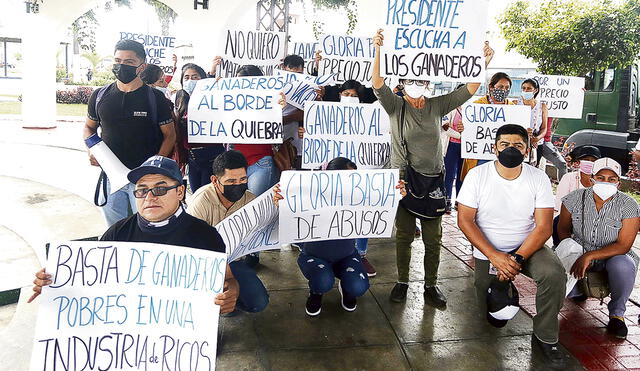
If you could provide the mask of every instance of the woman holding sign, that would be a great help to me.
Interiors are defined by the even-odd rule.
[[[531,107],[531,120],[529,129],[530,137],[531,135],[530,142],[532,147],[530,163],[535,166],[539,161],[541,157],[542,151],[541,147],[544,142],[544,138],[547,132],[547,128],[548,112],[546,104],[540,101],[536,100],[539,92],[539,85],[537,81],[533,79],[525,79],[521,85],[521,97],[517,99],[517,105],[527,105]]]
[[[442,146],[440,141],[441,119],[445,115],[471,98],[479,88],[480,83],[469,83],[446,95],[430,98],[424,96],[427,91],[428,81],[409,80],[401,80],[404,87],[404,98],[394,94],[380,75],[380,49],[384,42],[383,30],[380,29],[374,37],[375,54],[372,77],[372,84],[375,94],[391,119],[392,144],[391,167],[401,169],[401,178],[405,179],[408,171],[430,178],[441,177],[444,170]],[[442,233],[441,216],[444,212],[444,206],[438,216],[428,219],[421,219],[422,237],[425,247],[424,265],[425,281],[424,289],[425,301],[430,305],[441,308],[446,306],[446,298],[436,286]],[[398,280],[390,295],[390,299],[395,302],[404,302],[407,295],[411,254],[411,244],[414,240],[416,216],[408,211],[401,202],[396,215],[396,244]],[[489,63],[493,56],[493,51],[486,41],[484,47],[485,63]],[[440,199],[445,197],[442,187],[435,190],[439,192]]]

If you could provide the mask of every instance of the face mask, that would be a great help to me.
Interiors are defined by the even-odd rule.
[[[404,92],[410,97],[416,99],[421,97],[425,94],[426,90],[426,86],[421,86],[414,84],[410,84],[412,85],[404,85]]]
[[[360,103],[359,97],[345,96],[341,95],[340,98],[340,102],[345,103]]]
[[[508,94],[508,90],[502,89],[492,89],[490,93],[492,98],[498,102],[504,102]]]
[[[184,90],[190,95],[192,94],[194,90],[197,83],[197,80],[187,80],[183,82],[183,90]]]
[[[521,94],[524,100],[530,100],[534,98],[534,92],[524,92],[524,90]]]
[[[165,87],[156,87],[154,88],[160,91],[166,96],[168,91],[169,90]]]
[[[235,202],[239,200],[244,195],[248,188],[248,183],[243,183],[235,185],[223,185],[223,194],[225,198],[231,202]]]
[[[594,164],[592,161],[580,160],[579,170],[583,173],[589,175],[591,175]]]
[[[125,84],[127,84],[134,80],[138,76],[136,71],[139,66],[133,66],[122,64],[113,64],[112,71],[117,80]]]
[[[518,150],[514,147],[509,147],[498,153],[498,160],[500,164],[507,168],[514,168],[518,166],[522,163],[524,159],[524,155]]]
[[[596,181],[592,188],[593,188],[594,193],[598,195],[602,200],[606,200],[613,196],[617,191],[617,184],[613,183],[603,182],[598,182]]]

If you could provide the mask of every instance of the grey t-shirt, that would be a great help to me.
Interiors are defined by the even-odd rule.
[[[425,106],[421,109],[414,108],[410,103],[405,103],[405,120],[403,130],[407,145],[408,153],[408,158],[414,170],[426,175],[435,175],[441,173],[444,167],[442,145],[440,140],[441,122],[442,117],[468,100],[472,97],[465,85],[448,94],[427,99]],[[393,93],[386,84],[379,89],[374,89],[375,94],[383,107],[390,117],[392,142],[391,167],[402,169],[407,163],[400,136],[399,125],[403,102],[403,98]]]

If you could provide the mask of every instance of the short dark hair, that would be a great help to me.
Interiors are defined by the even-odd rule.
[[[524,80],[521,85],[522,86],[525,84],[529,84],[533,86],[534,88],[534,89],[538,90],[538,91],[534,93],[534,98],[536,98],[537,97],[539,93],[539,85],[538,81],[534,79],[529,78],[525,80]]]
[[[132,40],[124,39],[116,42],[114,53],[120,50],[133,51],[136,55],[138,57],[144,62],[146,61],[146,53],[143,45],[139,42]]]
[[[360,98],[363,87],[361,83],[355,80],[347,80],[339,87],[338,92],[339,93],[340,93],[345,90],[354,89],[355,89]]]
[[[224,176],[226,169],[232,170],[242,168],[247,169],[248,165],[247,160],[241,152],[235,150],[231,150],[222,153],[215,158],[212,165],[212,169],[213,173],[216,177],[220,177]]]
[[[505,124],[498,129],[496,133],[495,142],[497,144],[501,135],[519,135],[523,139],[525,143],[528,143],[529,136],[527,130],[523,127],[519,125],[511,124]]]
[[[489,87],[494,87],[499,81],[503,79],[507,79],[509,81],[510,89],[513,85],[512,81],[511,79],[508,74],[507,74],[503,72],[496,72],[491,78],[489,82]]]
[[[187,63],[182,66],[181,72],[180,83],[182,86],[185,72],[189,69],[193,69],[194,70],[200,75],[201,79],[206,79],[207,75],[203,68],[196,64],[192,63]]]
[[[286,56],[282,62],[282,65],[286,67],[293,68],[297,68],[304,67],[304,58],[303,60],[301,56],[295,54],[291,54]]]
[[[348,159],[344,157],[336,157],[328,163],[326,170],[340,170],[357,169],[357,165],[355,163]]]
[[[155,83],[159,80],[163,73],[162,69],[158,66],[154,64],[148,64],[146,68],[142,72],[140,75],[141,80],[146,84],[150,85]]]
[[[236,77],[242,77],[259,76],[263,76],[264,74],[260,68],[255,65],[243,65],[238,69],[236,73]]]

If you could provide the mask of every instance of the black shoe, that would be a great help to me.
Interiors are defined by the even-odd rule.
[[[545,359],[545,363],[549,366],[554,369],[564,369],[566,366],[566,361],[564,356],[559,348],[558,343],[552,344],[548,344],[544,343],[537,338],[534,333],[532,336],[532,348],[536,347],[540,349]]]
[[[355,297],[345,295],[341,287],[341,282],[340,284],[339,282],[338,287],[341,297],[341,304],[344,310],[351,312],[355,311],[357,306],[357,298]]]
[[[446,307],[447,300],[443,293],[435,286],[430,286],[432,287],[424,286],[424,292],[425,302],[431,306],[438,308],[442,308]]]
[[[408,287],[408,283],[402,283],[398,282],[393,288],[390,295],[390,300],[394,302],[399,303],[404,302],[406,299]]]
[[[627,326],[624,321],[619,319],[615,317],[611,317],[609,322],[607,325],[607,332],[617,338],[626,339],[628,332]]]
[[[259,255],[253,253],[245,256],[244,260],[246,265],[253,269],[255,269],[258,264],[259,264]]]
[[[310,294],[306,302],[306,306],[305,310],[307,315],[312,316],[316,316],[320,314],[321,310],[322,299],[322,295],[320,294],[316,294],[310,293]]]

